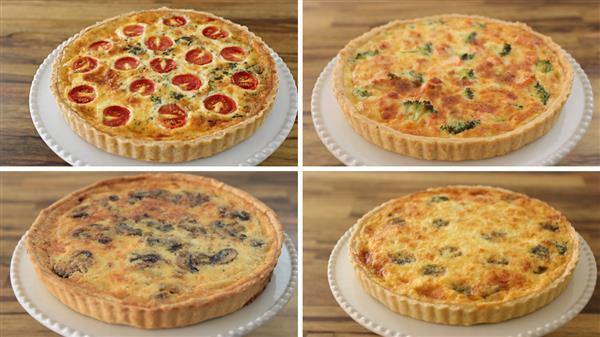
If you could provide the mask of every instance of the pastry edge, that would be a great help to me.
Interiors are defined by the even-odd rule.
[[[333,72],[333,87],[334,95],[345,117],[355,132],[371,143],[386,150],[419,159],[433,160],[459,161],[485,159],[500,156],[514,151],[530,143],[546,134],[553,126],[558,118],[563,107],[570,94],[574,77],[572,66],[561,49],[551,38],[534,31],[526,24],[518,22],[511,22],[475,15],[449,14],[406,20],[397,20],[375,28],[352,40],[339,52]],[[346,96],[344,92],[343,72],[349,56],[364,42],[380,32],[398,24],[427,19],[446,18],[449,17],[461,17],[476,18],[506,24],[517,25],[539,37],[558,55],[561,66],[565,72],[565,80],[558,97],[546,110],[532,120],[508,132],[490,137],[464,138],[452,138],[417,136],[402,132],[372,120],[357,112],[353,105]]]

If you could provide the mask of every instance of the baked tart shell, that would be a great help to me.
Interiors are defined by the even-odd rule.
[[[480,16],[472,16],[453,14],[436,16],[407,20],[397,20],[376,28],[351,41],[339,52],[333,74],[333,91],[342,112],[351,126],[358,134],[371,143],[386,150],[419,159],[432,160],[459,161],[484,159],[504,155],[514,151],[530,143],[546,134],[553,126],[558,118],[563,107],[570,94],[573,80],[573,69],[561,48],[548,37],[534,31],[528,26],[522,23],[511,23]],[[399,131],[370,119],[359,113],[345,94],[344,73],[348,60],[356,51],[361,46],[379,33],[397,25],[428,19],[441,19],[450,17],[469,18],[477,18],[488,21],[517,26],[542,39],[559,57],[561,67],[565,73],[565,79],[561,90],[551,104],[547,106],[545,111],[530,121],[508,132],[489,137],[455,138],[431,137],[412,135]]]
[[[358,247],[356,247],[356,238],[364,221],[369,217],[396,200],[391,200],[366,213],[352,228],[349,250],[350,259],[354,270],[360,284],[367,293],[391,310],[402,315],[429,322],[442,324],[468,326],[485,323],[496,323],[523,316],[535,311],[556,299],[568,285],[573,276],[579,257],[579,237],[571,226],[570,235],[573,240],[573,253],[562,275],[541,291],[529,294],[525,296],[511,300],[498,303],[481,303],[462,306],[457,305],[426,302],[395,293],[371,278],[360,262],[356,258],[358,254]],[[486,186],[473,186],[480,187],[491,188]]]
[[[124,181],[139,179],[144,179],[147,175],[114,178],[102,181],[70,194],[41,211],[27,234],[26,241],[27,251],[39,279],[53,295],[70,308],[84,315],[109,323],[127,325],[147,329],[161,329],[187,326],[234,312],[250,303],[263,292],[269,282],[280,255],[283,241],[283,233],[282,226],[276,215],[270,208],[247,193],[209,178],[194,177],[219,188],[227,193],[252,201],[257,211],[264,213],[275,230],[273,248],[267,256],[264,264],[257,270],[253,271],[254,278],[243,278],[225,291],[218,291],[209,295],[196,298],[188,298],[182,301],[146,307],[121,303],[118,299],[98,293],[89,291],[70,280],[59,278],[45,262],[48,258],[38,246],[35,238],[44,234],[44,229],[57,215],[53,213],[68,201],[86,195],[89,191],[105,185],[117,184]],[[153,174],[152,177],[159,177],[164,174]],[[179,175],[189,178],[188,175]]]
[[[182,141],[174,140],[167,141],[147,140],[141,140],[107,133],[99,130],[90,124],[66,103],[59,87],[59,69],[62,65],[66,49],[66,44],[53,62],[50,89],[67,124],[82,138],[87,142],[108,153],[145,161],[169,163],[183,162],[212,156],[228,149],[240,143],[255,133],[269,113],[274,102],[279,85],[275,62],[272,57],[265,58],[270,65],[270,74],[272,82],[271,92],[267,97],[261,110],[256,112],[253,116],[235,125],[195,139]],[[177,10],[179,12],[193,12],[220,19],[227,24],[237,26],[246,34],[269,50],[263,40],[248,30],[248,28],[210,13],[192,10]],[[151,12],[152,10],[131,12],[107,19],[86,28],[71,38],[67,43],[74,41],[89,31],[108,22],[137,13]],[[159,10],[170,10],[164,7]]]

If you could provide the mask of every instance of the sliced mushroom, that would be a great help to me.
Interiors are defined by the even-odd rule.
[[[53,272],[57,275],[62,278],[67,278],[71,276],[74,272],[86,273],[88,269],[94,262],[93,255],[90,251],[86,250],[78,250],[71,254],[71,256],[65,260],[59,262],[55,264],[52,268]]]

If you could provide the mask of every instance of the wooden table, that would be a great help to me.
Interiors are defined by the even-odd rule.
[[[448,13],[477,14],[512,21],[525,22],[535,30],[551,37],[575,58],[585,71],[592,83],[595,104],[593,120],[585,136],[572,152],[559,162],[559,165],[600,165],[600,45],[597,41],[600,37],[600,6],[597,1],[554,1],[550,2],[541,0],[521,1],[471,1],[467,0],[445,1],[422,0],[416,1],[366,1],[362,0],[338,1],[304,0],[304,8],[303,95],[303,129],[304,165],[343,165],[326,148],[321,142],[312,124],[310,105],[312,90],[319,74],[328,63],[348,41],[375,27],[396,19],[403,19]]]
[[[11,288],[9,277],[9,269],[12,253],[18,241],[30,226],[40,210],[46,207],[67,193],[85,186],[98,180],[131,173],[116,173],[76,172],[72,173],[56,172],[31,172],[27,173],[0,173],[0,255],[1,259],[0,270],[0,336],[9,337],[26,336],[30,337],[57,336],[56,334],[39,323],[27,314],[17,301]],[[210,176],[249,192],[275,210],[283,224],[286,232],[298,248],[297,223],[297,172],[245,172],[231,173],[203,173],[204,176]],[[288,304],[275,317],[253,332],[250,336],[264,336],[273,337],[297,335],[297,295],[294,295]]]
[[[158,2],[150,0],[134,1],[105,0],[96,2],[3,0],[0,7],[0,165],[68,165],[48,148],[38,134],[31,120],[28,103],[30,85],[36,70],[48,54],[62,42],[82,29],[98,21],[131,11],[167,6],[173,8],[191,8],[210,12],[246,26],[260,37],[281,56],[297,79],[297,0],[260,0],[256,1],[232,0],[209,0],[194,2],[177,0]],[[297,126],[295,125],[284,143],[261,165],[297,165]]]
[[[353,320],[338,306],[329,289],[326,273],[328,258],[336,242],[351,225],[366,212],[383,202],[398,196],[432,187],[453,184],[475,184],[494,185],[521,192],[544,200],[562,212],[570,221],[591,247],[598,263],[600,256],[600,173],[394,173],[372,172],[368,173],[304,172],[303,233],[304,278],[303,293],[304,337],[361,337],[374,335]],[[597,286],[591,300],[579,315],[549,336],[556,337],[587,337],[600,335],[600,287]]]

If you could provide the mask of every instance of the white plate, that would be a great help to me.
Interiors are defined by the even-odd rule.
[[[69,42],[72,38],[63,43],[48,55],[35,74],[30,91],[29,103],[32,120],[39,134],[44,141],[57,155],[70,164],[76,166],[108,166],[167,165],[174,165],[169,163],[156,163],[141,161],[108,153],[88,143],[77,135],[68,125],[62,116],[50,89],[51,67],[52,63],[65,44]],[[231,166],[235,165],[248,166],[257,165],[273,153],[283,142],[293,126],[297,112],[297,90],[291,72],[277,54],[271,50],[271,55],[275,60],[280,81],[279,89],[271,111],[259,129],[250,137],[241,143],[225,151],[210,157],[180,163],[176,165],[207,166]]]
[[[565,52],[566,56],[573,66],[575,76],[571,94],[566,103],[554,127],[544,136],[518,150],[502,156],[488,159],[456,162],[442,161],[429,161],[409,157],[385,150],[368,142],[354,131],[346,121],[333,94],[332,85],[332,71],[336,61],[336,57],[327,65],[320,75],[313,90],[311,106],[313,122],[320,139],[327,148],[335,157],[346,165],[360,166],[364,165],[397,166],[415,165],[419,166],[440,165],[474,165],[478,166],[489,165],[499,166],[510,165],[534,166],[541,165],[554,165],[570,152],[581,139],[585,133],[591,121],[593,110],[593,97],[590,83],[586,75],[579,65],[569,54]]]
[[[51,330],[61,335],[70,337],[135,336],[143,337],[150,336],[202,336],[229,337],[245,335],[272,318],[290,299],[294,291],[297,281],[297,254],[293,244],[286,234],[283,247],[277,266],[272,275],[272,279],[264,291],[253,302],[241,309],[226,316],[210,320],[194,325],[182,328],[151,330],[146,330],[122,325],[108,324],[80,314],[70,309],[50,294],[47,290],[39,281],[25,248],[24,235],[16,247],[11,260],[10,275],[12,287],[16,297],[20,304],[32,317]]]
[[[482,324],[468,327],[437,324],[414,319],[394,313],[365,292],[357,279],[349,258],[349,238],[352,230],[348,230],[338,242],[333,250],[328,263],[328,279],[331,290],[339,305],[357,322],[368,329],[380,335],[388,337],[407,337],[428,336],[453,337],[484,336],[488,337],[501,336],[532,337],[545,335],[565,324],[579,313],[591,298],[596,281],[596,264],[592,251],[583,238],[579,237],[580,241],[580,259],[572,279],[562,294],[549,304],[542,308],[528,315],[503,322],[492,324]]]

